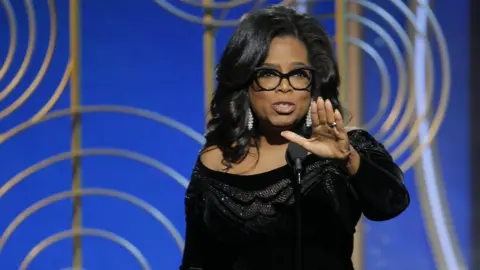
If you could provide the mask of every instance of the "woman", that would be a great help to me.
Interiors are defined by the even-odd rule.
[[[186,240],[181,269],[226,270],[295,270],[295,218],[293,189],[294,175],[286,164],[285,153],[289,142],[296,142],[309,151],[305,164],[305,172],[301,183],[302,229],[302,262],[304,270],[321,269],[353,269],[351,259],[355,227],[361,215],[376,221],[388,220],[402,213],[410,203],[409,194],[403,183],[403,174],[383,146],[364,130],[345,131],[338,97],[339,74],[327,33],[316,20],[287,7],[275,6],[251,13],[239,25],[223,53],[217,72],[218,86],[211,105],[212,118],[207,125],[206,144],[199,157],[186,193]]]

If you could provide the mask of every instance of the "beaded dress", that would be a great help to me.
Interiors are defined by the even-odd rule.
[[[294,270],[295,238],[295,214],[293,205],[294,201],[292,182],[295,178],[290,168],[285,166],[255,175],[236,175],[212,170],[203,165],[199,159],[195,165],[185,199],[186,219],[186,242],[180,270]],[[362,214],[370,220],[382,221],[394,218],[406,209],[410,201],[409,194],[403,182],[403,174],[381,143],[377,142],[369,133],[363,130],[355,130],[348,133],[352,145],[360,155],[360,166],[356,175],[350,178],[338,162],[309,155],[305,162],[305,171],[301,182],[302,228],[302,259],[303,270],[348,270],[353,269],[351,258],[353,250],[353,237],[356,225]]]

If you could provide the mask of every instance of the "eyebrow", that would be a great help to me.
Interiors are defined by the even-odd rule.
[[[262,66],[276,68],[280,67],[279,66],[275,64],[267,63],[263,63]]]
[[[293,64],[291,65],[300,66],[310,66],[302,62],[294,62],[290,64]]]
[[[295,66],[307,67],[308,65],[302,62],[293,62],[289,64]],[[279,68],[279,65],[271,63],[263,63],[262,66],[277,68]]]

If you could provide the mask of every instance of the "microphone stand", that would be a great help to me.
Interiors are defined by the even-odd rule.
[[[303,168],[302,162],[300,158],[295,158],[295,164],[294,171],[297,178],[296,186],[294,184],[294,191],[296,222],[296,226],[295,230],[296,236],[295,262],[295,270],[301,270],[302,268],[302,222],[301,201],[300,203],[301,197],[301,183]]]

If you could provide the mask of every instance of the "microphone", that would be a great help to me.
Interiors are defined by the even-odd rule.
[[[301,229],[302,224],[301,217],[301,206],[300,202],[301,196],[301,181],[304,168],[303,167],[303,163],[307,156],[308,151],[296,143],[290,142],[288,145],[286,155],[286,159],[288,166],[292,168],[294,172],[297,177],[297,182],[294,186],[295,209],[296,219],[296,241],[295,260],[296,270],[302,270],[302,233]]]
[[[286,159],[287,163],[294,171],[298,178],[299,173],[300,174],[303,173],[303,161],[306,159],[308,151],[296,143],[290,142],[288,145],[286,155]],[[297,179],[298,183],[299,185],[300,183],[301,178],[299,178],[300,179]]]

